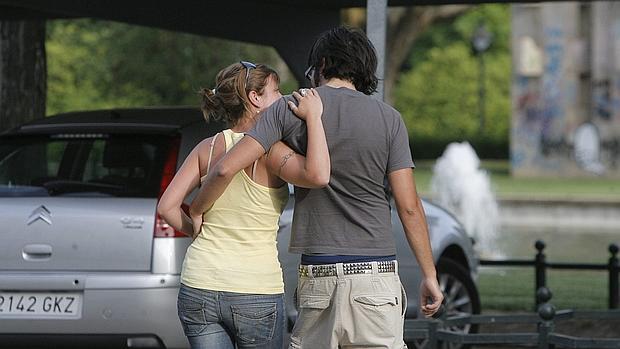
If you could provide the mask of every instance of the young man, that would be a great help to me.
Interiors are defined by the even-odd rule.
[[[297,188],[291,240],[289,251],[302,254],[297,294],[299,315],[292,334],[290,348],[335,348],[349,346],[404,348],[403,325],[406,302],[397,272],[395,243],[392,234],[389,203],[384,190],[384,180],[387,176],[408,241],[418,260],[423,276],[419,293],[420,312],[429,317],[438,310],[443,298],[436,277],[423,208],[416,192],[407,131],[399,113],[388,105],[369,96],[376,90],[376,55],[371,43],[362,32],[344,27],[338,27],[323,33],[316,41],[309,55],[309,67],[306,74],[323,101],[323,120],[331,161],[331,177],[327,187],[315,189]],[[304,122],[294,116],[292,99],[284,97],[264,112],[254,128],[218,164],[207,179],[206,190],[202,190],[190,207],[190,213],[195,221],[211,206],[238,171],[248,166],[279,140],[283,140],[298,153],[305,154],[306,128]],[[294,156],[292,152],[281,159],[282,167]]]

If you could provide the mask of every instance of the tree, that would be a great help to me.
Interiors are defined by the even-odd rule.
[[[415,41],[425,32],[436,23],[457,17],[473,7],[470,5],[446,5],[442,6],[424,6],[392,7],[388,9],[388,23],[386,43],[386,55],[384,85],[386,102],[392,103],[394,97],[393,91],[405,63],[408,59]],[[343,22],[349,26],[365,28],[366,15],[365,9],[357,8],[343,10]]]
[[[212,85],[216,72],[231,62],[242,59],[268,63],[281,72],[283,93],[298,86],[283,62],[272,48],[111,22],[86,20],[56,20],[47,22],[47,44],[43,41],[46,31],[44,22],[4,22],[2,30],[0,92],[0,129],[6,129],[22,122],[49,114],[72,110],[169,104],[198,104],[196,92],[200,87]],[[389,51],[386,73],[386,89],[389,100],[392,87],[416,37],[435,21],[457,15],[469,6],[453,6],[389,9],[390,25],[387,47]],[[31,59],[24,56],[16,57],[17,52],[29,52]],[[364,22],[364,14],[351,21]],[[46,70],[45,45],[50,72]]]
[[[45,23],[44,21],[30,20],[32,21],[0,21],[0,132],[14,127],[23,122],[43,117],[45,116],[46,84]]]
[[[47,45],[49,62],[48,114],[74,110],[122,107],[137,107],[151,105],[199,105],[199,99],[196,92],[202,87],[213,88],[215,76],[219,70],[236,61],[247,60],[268,64],[279,72],[281,79],[281,89],[286,92],[296,87],[293,76],[273,48],[170,31],[112,22],[84,19],[49,21]]]
[[[470,5],[445,5],[443,6],[416,6],[392,9],[389,14],[389,25],[386,49],[388,53],[386,61],[385,76],[385,94],[388,102],[393,102],[393,90],[405,62],[411,54],[412,47],[416,40],[434,24],[440,21],[443,21],[457,17],[473,7]]]
[[[407,63],[411,69],[402,73],[395,91],[395,105],[402,114],[412,137],[413,146],[420,145],[428,146],[429,142],[436,143],[441,150],[448,142],[467,140],[473,143],[484,144],[488,149],[501,147],[506,149],[499,156],[506,156],[510,123],[510,95],[511,63],[509,42],[510,38],[510,9],[508,5],[491,4],[477,7],[453,20],[441,23],[434,26],[418,38]],[[482,135],[478,135],[478,99],[479,67],[470,45],[471,35],[482,19],[493,36],[493,42],[489,50],[485,52],[486,78],[484,82],[486,87],[486,110],[487,120]],[[490,156],[498,156],[497,152]],[[483,156],[489,156],[487,151]]]

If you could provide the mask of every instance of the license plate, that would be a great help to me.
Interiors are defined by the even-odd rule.
[[[4,291],[0,293],[0,318],[25,318],[34,319],[57,318],[80,318],[82,310],[82,293],[51,292],[45,293],[34,292],[30,293],[24,292],[6,292]]]

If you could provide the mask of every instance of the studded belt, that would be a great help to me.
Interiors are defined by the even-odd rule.
[[[299,275],[303,277],[322,277],[344,275],[366,274],[381,273],[397,273],[397,261],[375,261],[373,262],[342,263],[319,265],[299,265]],[[339,269],[341,270],[339,275]]]

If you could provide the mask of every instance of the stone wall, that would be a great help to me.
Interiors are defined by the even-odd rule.
[[[514,176],[600,176],[620,178],[620,2],[599,2],[588,3],[571,2],[518,5],[512,5],[512,55],[513,59],[512,90],[511,166]]]

